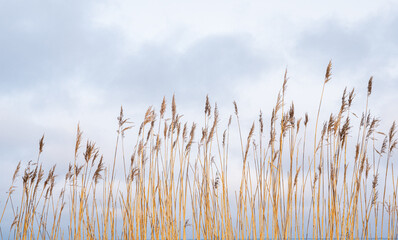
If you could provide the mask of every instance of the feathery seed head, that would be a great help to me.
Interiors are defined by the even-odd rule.
[[[235,111],[235,115],[238,116],[238,109],[236,101],[233,102]]]
[[[211,112],[211,106],[210,104],[208,95],[206,95],[205,111],[205,115],[210,116]]]
[[[160,118],[162,119],[164,116],[166,109],[166,101],[164,96],[163,98],[160,111]]]
[[[325,77],[325,81],[324,81],[325,83],[329,82],[331,78],[332,62],[331,60],[330,60],[326,70]]]
[[[355,96],[354,89],[354,87],[351,92],[349,94],[348,103],[348,107],[351,107],[352,103],[353,100]]]
[[[372,88],[373,76],[371,76],[368,82],[367,93],[368,96],[370,96],[372,91]]]
[[[39,154],[41,154],[43,150],[44,144],[44,133],[41,139],[40,138],[39,147]]]

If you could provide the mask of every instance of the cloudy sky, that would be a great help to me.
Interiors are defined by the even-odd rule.
[[[244,127],[250,125],[261,109],[268,118],[282,82],[284,71],[288,69],[289,83],[287,95],[290,101],[294,100],[298,114],[316,111],[325,70],[329,60],[333,60],[333,78],[325,92],[324,112],[328,114],[339,106],[341,94],[345,86],[355,87],[357,94],[355,109],[361,112],[366,94],[366,85],[370,76],[375,76],[371,104],[372,112],[382,118],[381,130],[386,130],[398,116],[396,104],[398,97],[398,1],[287,1],[166,1],[58,1],[0,1],[0,183],[0,190],[3,194],[8,189],[10,178],[17,162],[35,159],[38,149],[38,141],[44,132],[46,144],[43,160],[63,166],[72,159],[76,127],[79,121],[85,137],[95,140],[106,157],[110,158],[114,148],[117,124],[116,118],[122,104],[126,115],[135,123],[140,122],[147,107],[153,105],[157,110],[164,95],[171,103],[171,95],[176,94],[178,109],[188,121],[201,119],[206,95],[219,105],[223,125],[233,111],[233,99],[238,102]]]

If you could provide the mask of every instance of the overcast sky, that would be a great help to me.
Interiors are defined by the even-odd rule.
[[[236,100],[240,108],[244,128],[256,120],[260,109],[269,117],[287,67],[289,76],[288,99],[295,102],[299,114],[316,111],[325,70],[329,60],[333,60],[333,77],[326,89],[323,112],[329,114],[337,109],[344,86],[355,87],[357,94],[355,109],[361,112],[366,94],[366,85],[370,76],[374,76],[373,96],[370,103],[373,113],[382,118],[381,130],[386,130],[398,116],[397,106],[398,98],[398,1],[284,1],[109,1],[12,1],[0,0],[0,178],[2,195],[8,188],[10,177],[18,162],[36,159],[39,138],[45,133],[46,146],[43,161],[65,166],[73,157],[76,126],[79,121],[85,137],[96,141],[107,159],[111,158],[115,142],[117,123],[116,118],[122,104],[126,114],[135,124],[140,122],[147,107],[153,105],[157,110],[164,95],[170,103],[172,94],[176,95],[178,109],[187,121],[201,119],[206,95],[220,106],[222,125],[233,111],[232,101]]]

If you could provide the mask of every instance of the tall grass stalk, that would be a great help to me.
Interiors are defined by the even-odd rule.
[[[286,106],[288,78],[286,70],[280,91],[268,122],[263,120],[263,112],[248,130],[242,129],[237,103],[234,102],[235,117],[230,116],[226,124],[221,121],[217,106],[206,97],[203,124],[183,122],[183,116],[177,112],[176,100],[173,95],[169,110],[164,97],[159,109],[149,107],[137,129],[136,142],[132,148],[125,146],[124,138],[133,126],[121,108],[119,115],[114,155],[110,162],[100,154],[100,148],[93,142],[88,140],[83,145],[83,133],[78,125],[73,159],[64,173],[56,171],[55,165],[46,171],[41,159],[44,152],[44,136],[40,139],[37,160],[26,163],[24,170],[19,162],[11,180],[11,186],[2,201],[4,205],[0,218],[1,237],[8,232],[9,238],[20,239],[180,239],[305,239],[309,237],[317,239],[365,239],[386,237],[393,240],[397,234],[397,200],[398,178],[394,176],[393,153],[397,146],[395,121],[386,133],[379,130],[380,119],[370,114],[373,77],[368,81],[366,101],[362,115],[351,110],[355,92],[344,90],[339,108],[322,121],[322,103],[332,76],[332,65],[329,61],[322,84],[318,107],[313,123],[309,115],[296,116],[295,105]],[[230,161],[238,161],[241,167],[240,172],[232,176],[229,172]],[[240,148],[240,155],[231,150],[231,146]],[[132,155],[127,158],[126,149],[131,149]],[[269,136],[265,131],[265,124],[269,124]],[[238,182],[237,186],[231,185],[231,180]],[[379,200],[379,190],[384,194]],[[380,175],[385,179],[379,182]],[[313,144],[306,143],[313,140]]]

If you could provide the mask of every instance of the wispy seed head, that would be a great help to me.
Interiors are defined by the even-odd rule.
[[[332,61],[330,60],[328,65],[327,68],[325,75],[325,82],[326,84],[329,80],[330,82],[331,77],[332,63]]]
[[[368,91],[367,92],[368,96],[371,95],[372,90],[372,86],[373,76],[371,76],[368,82]]]
[[[238,109],[236,101],[233,102],[236,116],[238,116]]]
[[[163,118],[165,113],[166,107],[166,101],[164,96],[163,99],[161,106],[160,113],[160,117]]]
[[[39,147],[39,153],[42,153],[44,145],[44,133],[41,139],[40,138]]]
[[[205,111],[205,114],[208,116],[210,116],[211,112],[211,107],[208,95],[206,95]]]

